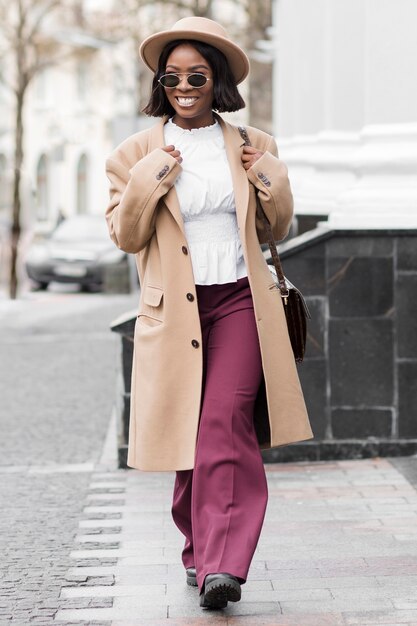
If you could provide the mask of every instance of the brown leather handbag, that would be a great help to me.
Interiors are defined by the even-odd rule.
[[[256,209],[258,217],[262,220],[268,239],[268,243],[271,254],[273,265],[268,265],[270,271],[274,279],[275,285],[280,292],[285,314],[289,336],[295,359],[298,362],[302,362],[305,354],[306,339],[307,331],[307,318],[311,319],[310,313],[304,298],[301,293],[284,275],[270,223],[261,205],[258,194],[256,194],[257,207]],[[239,127],[239,131],[244,141],[244,145],[252,145],[245,127]]]

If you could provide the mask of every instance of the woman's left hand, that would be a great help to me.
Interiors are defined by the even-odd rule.
[[[257,160],[261,158],[264,153],[258,150],[252,146],[243,146],[242,161],[243,166],[245,170],[249,170],[254,164]]]

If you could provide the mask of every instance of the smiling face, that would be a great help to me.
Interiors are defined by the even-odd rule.
[[[174,49],[168,57],[165,72],[180,74],[181,81],[177,87],[164,89],[169,102],[176,112],[173,119],[175,124],[185,129],[197,128],[210,125],[214,123],[212,108],[214,87],[212,70],[205,58],[190,44],[181,44]],[[192,87],[187,81],[187,75],[191,73],[201,73],[211,79],[201,88]]]

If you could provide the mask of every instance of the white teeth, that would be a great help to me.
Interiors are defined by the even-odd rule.
[[[181,97],[177,97],[177,99],[178,103],[182,106],[192,106],[195,102],[198,99],[195,97],[189,98]]]

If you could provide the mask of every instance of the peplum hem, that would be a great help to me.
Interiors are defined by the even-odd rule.
[[[235,282],[239,279],[247,276],[247,272],[240,240],[213,242],[192,242],[189,246],[193,269],[194,274],[195,284],[223,284],[231,282]]]

